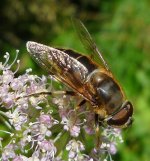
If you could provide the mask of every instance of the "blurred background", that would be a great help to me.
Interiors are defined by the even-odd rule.
[[[150,155],[150,77],[150,1],[146,0],[139,1],[135,0],[121,0],[123,1],[115,0],[112,1],[108,0],[81,0],[83,1],[75,0],[61,0],[63,1],[55,0],[35,0],[37,1],[29,0],[24,1],[16,0],[2,0],[0,3],[0,61],[3,61],[2,57],[6,51],[10,53],[12,60],[15,56],[15,50],[20,49],[19,59],[21,59],[20,75],[28,68],[32,67],[34,73],[40,75],[45,74],[43,70],[39,70],[33,60],[29,56],[26,50],[26,41],[30,40],[46,44],[50,46],[65,47],[71,48],[81,52],[85,52],[83,47],[78,39],[70,21],[71,17],[79,17],[88,29],[100,50],[103,54],[109,65],[112,71],[123,87],[129,100],[133,101],[134,107],[134,121],[132,126],[123,132],[124,138],[124,143],[120,145],[118,154],[113,158],[114,160],[129,161],[149,161]]]

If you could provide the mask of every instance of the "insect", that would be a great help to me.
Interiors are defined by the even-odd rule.
[[[83,105],[85,102],[89,102],[92,110],[95,114],[95,121],[97,125],[109,125],[109,126],[122,128],[127,127],[132,123],[133,107],[130,101],[126,100],[124,93],[121,87],[113,75],[108,66],[102,55],[99,51],[96,45],[92,39],[87,29],[80,20],[75,19],[73,22],[79,38],[82,43],[85,47],[91,53],[87,56],[79,53],[70,49],[55,48],[31,41],[27,42],[27,50],[36,61],[45,69],[52,75],[62,82],[66,84],[75,92],[82,96],[83,100],[79,106]]]

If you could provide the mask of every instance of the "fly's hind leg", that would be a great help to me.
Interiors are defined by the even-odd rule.
[[[75,96],[77,96],[77,93],[73,91],[54,91],[52,92],[46,91],[43,92],[35,93],[24,96],[24,98],[30,97],[34,96],[32,97],[37,97],[41,95],[53,96],[60,95]],[[75,110],[81,109],[79,108],[86,103],[86,100],[85,99],[81,101],[75,108]],[[18,99],[22,98],[20,97],[16,98]]]
[[[32,97],[37,97],[41,95],[53,96],[56,95],[63,95],[61,94],[71,96],[76,96],[76,92],[72,91],[52,91],[54,92],[46,91],[42,91],[44,92],[39,92],[26,95],[24,96],[15,98],[17,99],[17,100],[23,97],[24,98],[28,98],[34,96]]]
[[[27,96],[33,96],[46,95],[50,95],[48,96],[53,95],[63,95],[61,94],[70,96],[74,96],[77,94],[73,91],[54,91],[52,92],[45,92],[35,93]]]

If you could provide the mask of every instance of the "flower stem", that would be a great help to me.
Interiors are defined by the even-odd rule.
[[[63,131],[59,133],[54,140],[54,144],[59,138],[60,140],[60,137],[65,133]]]
[[[0,118],[4,123],[10,130],[14,130],[13,129],[9,122],[7,121],[6,120],[3,116],[7,117],[5,113],[2,111],[0,111]]]

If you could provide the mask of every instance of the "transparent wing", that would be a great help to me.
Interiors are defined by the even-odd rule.
[[[92,60],[98,63],[102,66],[105,67],[109,72],[109,68],[101,53],[99,51],[94,41],[93,41],[91,36],[90,35],[90,34],[87,29],[81,21],[75,18],[72,19],[73,25],[81,42],[87,51],[90,52],[89,54]]]

